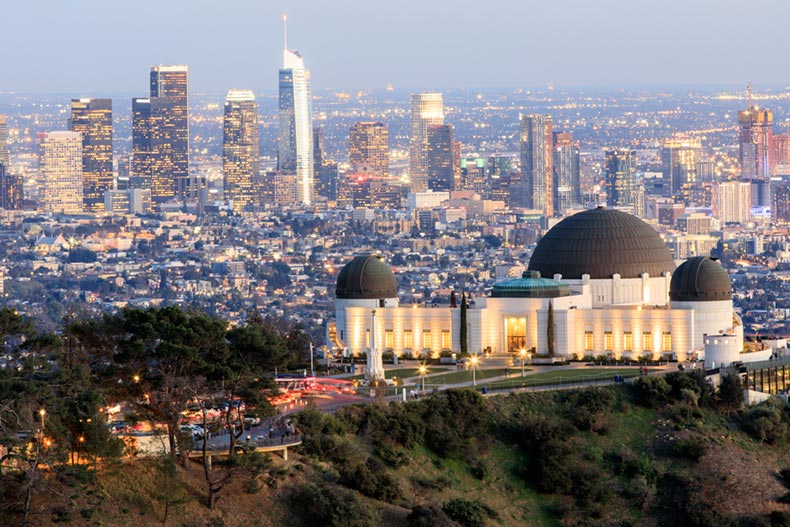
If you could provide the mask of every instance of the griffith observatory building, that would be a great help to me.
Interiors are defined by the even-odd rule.
[[[468,353],[520,354],[521,350],[568,359],[596,356],[685,360],[705,359],[706,366],[713,367],[741,360],[744,327],[733,310],[731,282],[725,268],[709,257],[690,257],[677,267],[667,246],[651,226],[634,216],[614,209],[596,208],[565,218],[546,233],[538,243],[522,276],[495,283],[489,296],[477,299],[466,310],[453,306],[399,305],[396,276],[379,255],[357,256],[341,270],[337,279],[335,320],[328,327],[328,342],[347,355],[369,354],[369,377],[384,376],[376,365],[384,351],[398,356],[431,357],[461,350],[461,318],[465,318]]]

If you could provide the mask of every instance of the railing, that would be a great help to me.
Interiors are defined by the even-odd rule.
[[[303,437],[299,434],[293,434],[270,438],[260,438],[247,440],[240,440],[235,443],[235,448],[244,449],[251,448],[255,449],[268,448],[277,449],[274,447],[285,447],[294,446],[300,444]],[[229,447],[229,444],[209,444],[206,448],[207,451],[213,453],[227,451]],[[196,444],[191,454],[199,454],[202,450],[202,444]]]

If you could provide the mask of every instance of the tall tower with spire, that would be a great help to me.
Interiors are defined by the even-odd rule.
[[[301,203],[309,205],[313,202],[314,184],[313,149],[312,101],[310,83],[310,72],[304,66],[304,61],[300,52],[289,50],[287,46],[287,17],[284,16],[284,43],[283,66],[279,71],[279,123],[280,127],[278,145],[278,171],[296,174],[298,198]]]

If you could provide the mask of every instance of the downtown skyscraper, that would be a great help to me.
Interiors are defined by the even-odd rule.
[[[556,212],[563,214],[581,202],[580,165],[580,152],[578,144],[574,142],[572,133],[566,132],[553,132],[553,170],[554,208]]]
[[[5,166],[6,170],[10,170],[10,158],[8,146],[7,116],[4,114],[0,114],[0,164]]]
[[[39,163],[40,179],[42,183],[42,191],[40,207],[43,212],[48,213],[79,214],[83,211],[83,190],[82,169],[83,165],[82,148],[82,138],[80,133],[67,131],[57,131],[43,134],[40,144]]]
[[[421,93],[411,95],[411,124],[410,147],[410,190],[414,192],[425,191],[428,187],[428,131],[431,126],[444,125],[444,116],[443,99],[441,93]]]
[[[553,170],[552,119],[550,115],[533,114],[521,116],[520,135],[521,174],[520,188],[522,193],[520,206],[530,209],[542,210],[544,216],[552,216],[554,212]]]
[[[772,111],[752,106],[738,113],[739,135],[739,158],[741,165],[741,179],[750,181],[752,186],[751,197],[753,206],[770,206],[770,179],[772,171],[773,123],[773,115]]]
[[[172,102],[163,118],[171,127],[170,149],[162,154],[169,156],[172,167],[172,176],[175,192],[175,196],[183,200],[196,199],[198,188],[190,181],[189,172],[189,116],[188,93],[188,67],[180,65],[170,66],[159,66],[151,67],[150,78],[150,98],[168,99]]]
[[[258,123],[258,106],[252,90],[229,90],[224,106],[223,131],[223,175],[225,199],[230,200],[234,211],[238,213],[260,204],[260,190],[258,186],[260,179],[260,147]]]
[[[196,198],[198,189],[189,180],[188,72],[186,66],[153,66],[150,77],[151,96],[132,99],[132,150],[131,185],[136,188],[150,189],[154,203],[158,204],[178,198],[186,200]]]
[[[312,101],[309,70],[305,69],[303,58],[299,51],[289,50],[285,41],[283,67],[279,71],[279,131],[277,168],[279,172],[295,174],[296,178],[298,199],[300,203],[308,205],[314,201],[313,127],[312,120]]]
[[[636,176],[636,151],[627,149],[615,149],[606,152],[605,163],[607,198],[607,205],[611,207],[630,207],[636,216],[641,216],[644,211],[644,193],[638,184]]]
[[[351,173],[363,173],[370,174],[383,179],[387,178],[389,174],[389,139],[388,126],[380,122],[359,122],[352,125],[349,132],[349,162],[351,166]]]
[[[21,176],[11,174],[10,159],[8,144],[7,116],[0,113],[0,208],[7,210],[14,210],[20,208],[23,197],[23,185]]]
[[[430,126],[427,131],[427,165],[428,189],[435,191],[448,191],[460,189],[460,154],[456,146],[454,128],[451,124],[440,125]]]
[[[71,100],[71,117],[69,121],[69,129],[73,132],[79,132],[82,137],[82,161],[83,199],[85,211],[100,212],[104,210],[104,193],[113,188],[113,137],[112,104],[111,99],[101,99],[81,98]]]

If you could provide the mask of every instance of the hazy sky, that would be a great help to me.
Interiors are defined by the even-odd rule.
[[[288,47],[302,50],[316,89],[379,89],[390,83],[401,89],[448,89],[486,87],[591,86],[717,84],[790,84],[788,73],[790,2],[783,0],[523,0],[253,0],[0,0],[0,91],[72,92],[93,95],[105,92],[148,94],[148,71],[152,64],[188,64],[192,91],[224,91],[230,88],[249,88],[259,91],[275,90],[282,53],[282,14],[288,12]]]

